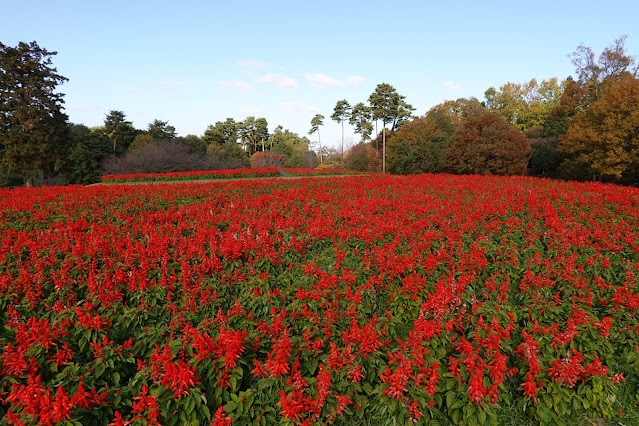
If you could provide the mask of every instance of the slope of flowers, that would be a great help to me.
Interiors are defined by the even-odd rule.
[[[522,178],[426,175],[411,177],[364,177],[136,186],[106,186],[0,190],[0,423],[5,424],[182,424],[272,424],[357,423],[376,424],[438,421],[444,424],[492,424],[516,411],[535,422],[558,424],[569,419],[624,417],[617,395],[623,390],[636,393],[639,382],[639,190],[629,188]]]
[[[353,170],[341,169],[320,169],[298,168],[283,168],[282,170],[286,172],[291,175],[300,176],[313,176],[336,175],[351,175],[366,174],[363,172]]]
[[[234,169],[224,170],[198,171],[147,174],[109,175],[102,176],[102,182],[116,183],[133,182],[162,181],[189,180],[203,180],[218,179],[241,178],[271,177],[280,175],[279,169],[272,167],[265,168]]]

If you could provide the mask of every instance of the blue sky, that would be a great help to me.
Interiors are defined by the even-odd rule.
[[[341,138],[341,127],[329,119],[337,100],[346,99],[352,104],[366,101],[378,83],[391,83],[416,109],[417,116],[445,100],[474,96],[481,100],[486,89],[510,82],[522,83],[531,79],[565,78],[575,72],[567,56],[581,43],[593,48],[597,54],[621,35],[628,34],[627,52],[639,56],[638,28],[639,2],[622,0],[605,5],[602,1],[437,1],[364,1],[224,1],[63,1],[2,0],[3,21],[0,27],[0,41],[8,45],[35,40],[42,47],[59,53],[53,59],[54,65],[69,81],[60,87],[71,122],[92,126],[101,125],[109,110],[122,110],[137,128],[145,128],[153,119],[168,120],[181,135],[191,134],[202,135],[208,125],[232,117],[239,121],[250,115],[267,118],[271,132],[278,125],[306,136],[315,112],[327,117],[321,131],[323,144],[337,146]],[[351,128],[347,125],[347,144],[358,141]]]

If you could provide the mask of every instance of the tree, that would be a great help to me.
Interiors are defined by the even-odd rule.
[[[576,51],[569,55],[572,62],[576,69],[578,80],[587,91],[590,103],[595,102],[605,95],[610,88],[624,76],[636,76],[639,68],[635,57],[627,55],[624,44],[628,36],[625,35],[618,38],[612,45],[605,48],[596,61],[595,55],[591,48],[582,44],[577,47]]]
[[[110,140],[102,131],[90,129],[84,125],[70,124],[70,138],[72,142],[72,146],[66,160],[65,169],[67,181],[72,184],[80,184],[85,185],[99,181],[99,173],[100,165],[105,158],[112,152],[110,148]]]
[[[502,117],[496,113],[484,110],[478,110],[465,117],[460,127],[452,138],[450,147],[446,150],[445,159],[447,168],[453,172],[463,174],[521,175],[525,173],[527,166],[529,150],[529,140],[516,128],[511,125]]]
[[[63,95],[55,91],[57,86],[68,80],[51,67],[51,57],[58,53],[40,48],[35,41],[28,44],[21,42],[14,48],[0,43],[0,163],[5,174],[20,176],[29,187],[39,171],[49,174],[59,171],[69,148],[68,117],[63,112]]]
[[[344,165],[347,169],[361,171],[375,171],[379,170],[380,163],[378,150],[371,146],[361,142],[354,146],[347,152]]]
[[[156,119],[148,125],[147,132],[151,137],[154,141],[169,140],[175,139],[177,136],[175,127],[168,124],[168,121],[163,121]]]
[[[131,122],[127,120],[123,111],[112,110],[105,116],[104,125],[104,132],[111,142],[113,147],[113,152],[117,154],[121,154],[127,150],[135,138],[136,136],[136,131]]]
[[[243,122],[238,123],[238,132],[243,145],[246,151],[250,154],[257,152],[260,144],[261,144],[261,151],[265,151],[265,143],[269,137],[267,120],[264,118],[256,118],[251,116],[246,118]]]
[[[209,125],[206,130],[202,138],[203,141],[208,145],[214,144],[223,145],[228,142],[236,142],[239,136],[238,131],[238,125],[233,118],[228,118],[223,122],[216,122],[215,125]]]
[[[393,86],[385,83],[377,84],[375,91],[369,97],[368,101],[371,106],[373,119],[378,120],[382,120],[383,126],[382,141],[383,139],[382,154],[383,173],[386,173],[386,124],[393,123],[392,129],[394,130],[398,121],[403,121],[411,114],[408,112],[413,110],[412,106],[404,102],[405,97],[398,94]]]
[[[324,116],[320,114],[317,114],[312,118],[311,123],[311,128],[307,134],[311,135],[316,132],[317,132],[318,136],[319,148],[319,160],[321,165],[322,163],[322,151],[321,138],[320,134],[319,127],[323,125]]]
[[[455,131],[455,127],[446,113],[439,110],[434,110],[424,117],[419,117],[405,123],[393,136],[388,142],[389,172],[397,174],[436,173],[443,171],[443,155],[450,144],[451,138]]]
[[[486,108],[501,115],[510,123],[524,132],[535,126],[542,125],[548,118],[551,110],[559,104],[566,82],[559,82],[557,78],[552,78],[538,83],[535,78],[524,84],[509,83],[502,85],[498,91],[492,87],[485,92],[485,104]]]
[[[370,139],[372,132],[373,127],[370,121],[372,117],[371,108],[360,102],[355,105],[352,109],[349,122],[352,125],[356,128],[357,132],[361,134],[361,143],[365,143],[366,140]]]
[[[334,111],[331,117],[332,120],[341,123],[342,131],[341,147],[342,161],[344,156],[344,123],[350,116],[351,107],[347,100],[344,99],[337,102],[334,108]]]
[[[559,138],[559,151],[569,157],[560,166],[570,177],[599,179],[609,182],[639,184],[639,79],[627,76],[612,86],[606,95],[592,105],[586,110],[575,115],[568,128],[567,132]]]
[[[460,126],[463,120],[469,115],[476,112],[485,110],[485,108],[476,98],[473,97],[469,98],[459,98],[456,100],[452,100],[446,101],[433,107],[428,111],[427,115],[434,111],[438,111],[448,116],[452,124],[456,126]]]

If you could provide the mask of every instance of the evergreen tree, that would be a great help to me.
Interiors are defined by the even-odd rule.
[[[16,48],[0,44],[0,163],[4,173],[21,177],[29,186],[40,170],[46,175],[52,175],[60,170],[69,147],[68,117],[63,112],[63,94],[56,92],[56,86],[68,80],[51,67],[51,57],[58,52],[50,52],[38,46],[36,42],[26,43],[20,42]]]

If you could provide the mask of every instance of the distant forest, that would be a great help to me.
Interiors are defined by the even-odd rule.
[[[325,117],[319,113],[310,120],[308,135],[317,135],[318,145],[280,125],[270,131],[266,117],[247,117],[240,123],[231,118],[209,125],[203,135],[177,136],[175,129],[168,121],[154,120],[144,129],[136,129],[123,111],[112,110],[106,115],[102,126],[90,128],[70,122],[64,111],[64,95],[55,89],[67,79],[56,72],[51,59],[55,54],[31,42],[12,47],[0,44],[0,186],[7,187],[44,183],[69,184],[88,184],[99,181],[102,175],[226,169],[277,164],[283,167],[340,168],[401,174],[433,173],[523,175],[582,180],[591,180],[629,185],[639,185],[639,86],[637,58],[628,54],[624,46],[626,37],[622,36],[598,55],[589,47],[581,45],[569,56],[575,68],[575,77],[505,84],[485,91],[484,99],[462,98],[438,104],[421,116],[413,116],[414,108],[388,83],[379,84],[369,98],[352,104],[346,99],[338,100],[330,118],[342,125],[342,143],[338,149],[321,146],[321,131]],[[344,147],[344,125],[352,126],[361,138],[357,145]]]

